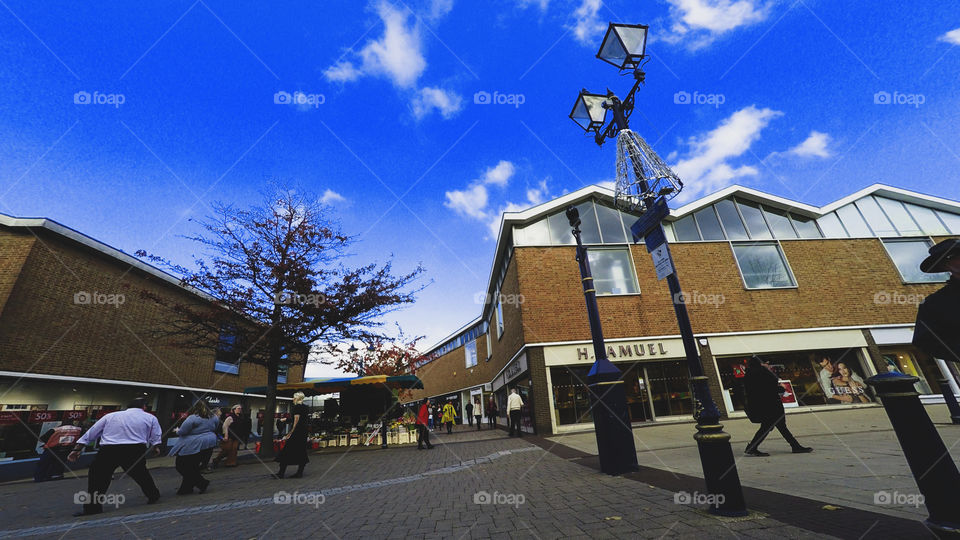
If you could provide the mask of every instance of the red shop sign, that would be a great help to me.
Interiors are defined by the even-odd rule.
[[[63,420],[68,422],[71,421],[82,421],[86,419],[88,414],[86,410],[69,410],[63,412]]]
[[[97,411],[97,413],[95,417],[96,419],[100,419],[107,415],[108,414],[114,412],[116,412],[116,410],[110,409],[102,409]]]
[[[60,415],[60,411],[40,410],[29,411],[28,423],[39,423],[55,421],[59,419]]]
[[[12,425],[16,424],[20,422],[20,412],[5,411],[0,413],[0,425]]]

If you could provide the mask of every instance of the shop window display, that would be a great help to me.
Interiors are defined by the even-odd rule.
[[[869,375],[863,368],[857,349],[832,349],[828,350],[767,354],[760,354],[763,358],[769,360],[775,372],[781,380],[790,381],[796,394],[797,401],[800,406],[835,404],[871,403],[875,400],[873,392],[864,381]],[[717,362],[724,391],[728,393],[734,409],[740,411],[744,410],[743,379],[748,356],[717,358]]]
[[[922,352],[916,351],[911,347],[907,348],[893,348],[883,347],[879,350],[884,360],[886,371],[891,372],[898,372],[916,377],[920,379],[915,385],[916,391],[922,394],[937,394],[942,393],[938,380],[941,375],[939,369],[932,358]]]

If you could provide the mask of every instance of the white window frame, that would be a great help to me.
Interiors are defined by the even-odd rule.
[[[769,240],[761,240],[750,240],[728,241],[743,284],[746,290],[772,290],[795,289],[800,288],[797,280],[779,240],[775,239]],[[733,245],[772,245],[776,246],[782,262],[793,285],[776,287],[751,287],[747,283],[739,260]]]
[[[633,251],[629,245],[616,244],[614,245],[604,245],[601,247],[591,247],[587,249],[588,257],[590,252],[601,251],[626,251],[629,262],[629,268],[633,282],[636,286],[636,292],[616,293],[596,293],[596,297],[636,296],[641,294],[641,289],[636,269],[636,264],[633,255]],[[591,274],[593,274],[593,269],[591,266]]]

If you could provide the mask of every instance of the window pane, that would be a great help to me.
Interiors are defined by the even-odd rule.
[[[748,288],[759,288],[788,287],[795,285],[786,267],[777,244],[734,244],[733,248],[741,273]]]
[[[831,212],[822,216],[816,220],[825,237],[828,238],[846,238],[848,236],[839,219],[835,213]]]
[[[901,235],[913,235],[922,234],[921,230],[906,210],[900,201],[879,197],[874,197],[880,206],[893,223],[895,227]]]
[[[502,336],[504,329],[503,315],[501,302],[499,300],[499,291],[497,291],[498,301],[497,299],[496,306],[497,328],[497,333],[498,339]]]
[[[933,244],[927,239],[900,241],[893,240],[883,242],[891,258],[898,269],[904,281],[909,282],[942,282],[948,279],[949,273],[926,274],[920,271],[919,266],[920,262],[928,256],[928,250]]]
[[[616,210],[600,204],[595,204],[603,243],[628,243],[621,222],[620,213]]]
[[[469,341],[464,345],[465,357],[465,367],[469,368],[477,365],[477,356],[476,341]]]
[[[937,211],[938,215],[949,228],[952,234],[960,234],[960,215],[942,211]]]
[[[628,242],[634,242],[633,235],[631,228],[639,219],[639,216],[633,215],[628,213],[620,212],[620,216],[622,220],[623,226]],[[669,222],[661,221],[661,223],[665,229],[669,226]],[[642,242],[642,238],[638,241]]]
[[[523,227],[516,227],[515,239],[514,240],[516,245],[524,245],[528,246],[535,245],[550,245],[549,231],[546,219],[542,219]]]
[[[585,244],[597,244],[601,243],[600,232],[597,223],[596,214],[594,209],[594,205],[592,201],[587,201],[576,206],[579,212],[581,235],[581,241]],[[570,230],[569,223],[567,220],[567,226]],[[563,216],[566,222],[566,217]]]
[[[933,235],[942,234],[946,234],[948,231],[932,209],[915,205],[908,203],[903,204],[914,219],[915,219],[924,233]]]
[[[612,294],[629,294],[638,292],[637,284],[631,266],[630,258],[626,249],[613,250],[609,249],[590,249],[588,253],[588,260],[594,280],[594,286],[597,295]]]
[[[774,209],[763,206],[763,212],[776,238],[796,238],[798,237],[785,213]]]
[[[733,240],[739,240],[749,238],[739,215],[732,201],[730,200],[723,200],[716,203],[715,206],[727,235],[728,239]]]
[[[566,217],[564,211],[548,217],[548,227],[550,231],[551,241],[551,245],[575,245],[575,240],[572,234],[572,230]]]
[[[712,206],[710,206],[695,213],[695,217],[701,233],[704,240],[724,240],[725,238],[716,214]]]
[[[799,234],[801,238],[821,238],[822,236],[815,221],[806,217],[793,214],[790,214],[791,221],[793,222],[794,227]]]
[[[678,241],[697,241],[701,239],[692,215],[689,215],[672,223]]]
[[[855,204],[865,218],[870,227],[876,236],[885,236],[898,235],[897,231],[881,210],[878,204],[874,201],[872,197],[865,197],[855,202]]]
[[[848,204],[838,209],[836,212],[851,237],[869,237],[874,235],[863,219],[856,207],[852,204]]]
[[[758,205],[755,203],[739,200],[737,200],[737,204],[746,223],[751,238],[756,239],[766,239],[773,238],[765,222]]]

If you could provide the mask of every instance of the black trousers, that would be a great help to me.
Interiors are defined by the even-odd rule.
[[[191,493],[195,487],[201,488],[208,484],[208,480],[203,477],[201,473],[201,468],[204,455],[204,452],[187,455],[177,455],[175,462],[175,466],[178,473],[183,477],[179,488],[178,493],[184,494]]]
[[[468,425],[472,426],[473,424],[473,416],[472,412],[467,414]]]
[[[145,496],[151,499],[159,497],[159,492],[145,464],[148,448],[147,444],[120,444],[101,446],[88,472],[88,492],[91,498],[89,503],[84,505],[84,511],[89,513],[102,511],[102,505],[99,501],[106,493],[112,480],[113,473],[118,466],[139,485]]]
[[[522,432],[520,424],[521,422],[521,410],[509,410],[509,416],[510,430],[509,432],[510,436],[514,436],[515,429],[517,436],[522,436]]]
[[[763,422],[753,438],[746,448],[746,452],[752,452],[757,450],[759,446],[767,436],[774,428],[778,429],[785,440],[789,443],[792,448],[800,447],[799,443],[788,429],[786,425],[785,417],[782,416],[778,419],[773,419]]]
[[[488,422],[489,426],[492,430],[496,428],[496,414],[494,413],[489,413],[488,418]]]
[[[431,447],[432,445],[429,440],[429,431],[427,426],[421,424],[417,424],[417,439],[418,447],[422,448],[424,444],[428,447]]]
[[[475,415],[476,424],[477,426],[477,430],[481,430],[482,419],[482,415]]]

